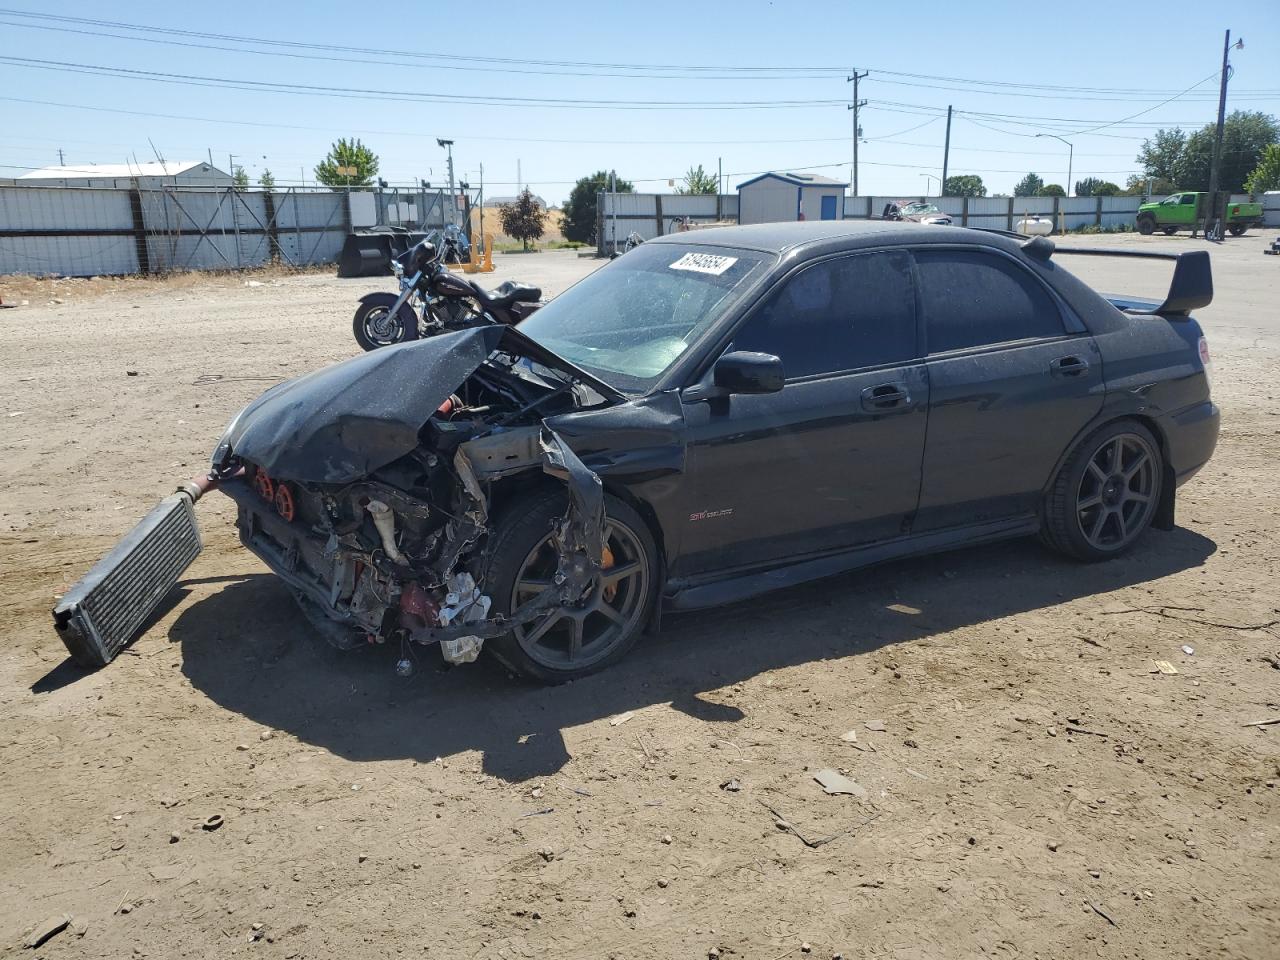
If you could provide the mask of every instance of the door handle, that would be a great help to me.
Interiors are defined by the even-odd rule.
[[[867,411],[876,412],[888,410],[902,410],[909,409],[913,402],[905,383],[886,383],[865,388],[861,392],[862,407]]]
[[[1071,355],[1054,359],[1049,365],[1051,375],[1061,377],[1078,377],[1087,373],[1089,369],[1089,362],[1082,357],[1075,355]]]

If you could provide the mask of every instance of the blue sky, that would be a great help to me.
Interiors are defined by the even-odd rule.
[[[482,162],[489,195],[513,193],[519,159],[524,181],[553,203],[563,199],[576,177],[612,166],[642,189],[663,192],[693,164],[722,165],[730,188],[760,170],[802,168],[848,180],[851,156],[848,67],[864,69],[859,179],[862,194],[919,194],[941,172],[946,106],[955,105],[950,173],[979,173],[991,192],[1007,192],[1026,171],[1066,185],[1067,146],[1037,133],[1057,133],[1075,144],[1073,180],[1092,175],[1123,183],[1143,139],[1161,125],[1194,128],[1214,120],[1223,29],[1245,39],[1245,49],[1234,52],[1229,107],[1280,114],[1280,4],[1272,0],[1215,5],[1187,2],[1152,4],[917,3],[910,5],[821,2],[699,5],[665,0],[623,4],[540,3],[366,4],[315,2],[304,7],[228,0],[216,4],[32,2],[0,0],[0,177],[56,162],[60,146],[69,164],[153,159],[148,137],[167,160],[207,158],[225,169],[230,153],[255,177],[267,166],[281,183],[312,180],[312,168],[338,136],[358,135],[382,157],[382,175],[392,181],[445,180],[444,154],[434,138],[453,138],[458,176],[477,183]],[[70,72],[13,58],[173,74],[168,80]],[[264,82],[404,93],[410,98],[246,88]],[[102,21],[305,45],[261,45],[209,36],[134,31]],[[457,97],[494,97],[503,103],[458,103]],[[68,18],[31,20],[12,10]]]

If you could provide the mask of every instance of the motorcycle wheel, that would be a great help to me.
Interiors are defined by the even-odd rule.
[[[397,298],[389,294],[363,300],[353,319],[353,333],[360,346],[366,351],[418,339],[417,317],[406,303],[393,317],[390,311]]]

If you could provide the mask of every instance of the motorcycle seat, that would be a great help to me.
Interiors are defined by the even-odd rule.
[[[479,290],[489,306],[501,308],[508,308],[516,302],[539,302],[542,292],[540,288],[527,284],[514,281],[506,281],[493,290]]]

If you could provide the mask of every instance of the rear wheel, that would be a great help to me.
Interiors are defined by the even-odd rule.
[[[1228,229],[1231,235],[1236,237],[1241,236],[1246,232],[1248,226],[1237,224],[1235,225],[1230,225]]]
[[[561,683],[601,670],[622,658],[636,642],[652,607],[657,589],[657,550],[646,525],[633,508],[612,496],[606,496],[603,567],[600,577],[576,604],[557,607],[490,644],[492,652],[513,670],[545,683]],[[508,614],[552,585],[557,563],[552,528],[565,513],[567,498],[561,491],[538,495],[513,506],[499,523],[483,576],[498,613]]]
[[[1137,422],[1125,420],[1104,426],[1084,440],[1063,465],[1046,502],[1041,538],[1053,548],[1081,560],[1094,561],[1115,557],[1129,549],[1152,522],[1159,500],[1163,475],[1163,463],[1158,444],[1150,431]]]
[[[1137,221],[1137,228],[1139,233],[1145,236],[1151,235],[1155,229],[1155,222],[1153,218],[1149,217],[1140,217]]]

